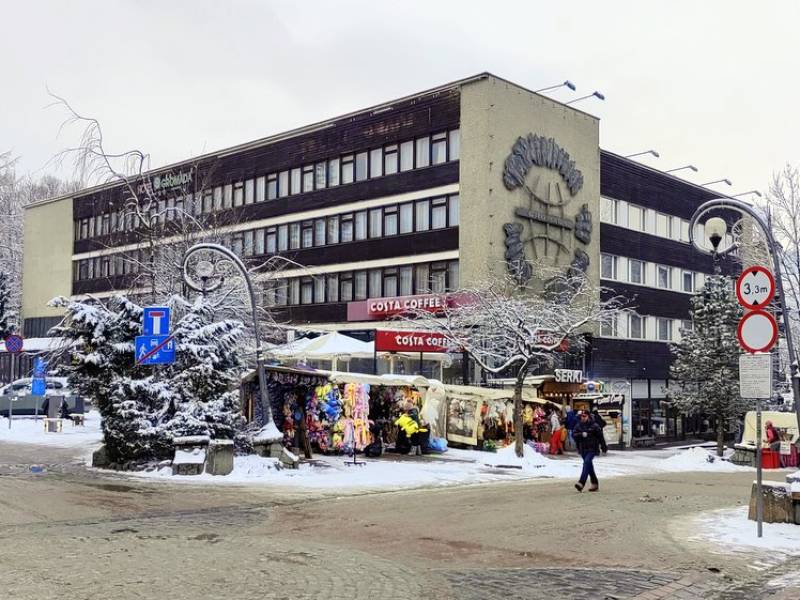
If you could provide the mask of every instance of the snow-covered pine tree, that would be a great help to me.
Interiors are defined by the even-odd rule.
[[[11,308],[11,302],[10,291],[8,287],[8,278],[5,272],[0,272],[0,341],[13,332],[13,324],[15,315]]]
[[[738,417],[750,407],[750,402],[740,398],[738,382],[738,362],[740,351],[736,335],[737,324],[743,310],[737,302],[729,279],[721,275],[707,276],[703,290],[691,298],[690,312],[693,329],[682,331],[681,342],[671,347],[674,359],[670,369],[670,377],[673,382],[667,392],[668,396],[679,410],[688,414],[707,414],[716,417],[717,452],[720,457],[723,453],[726,422]]]

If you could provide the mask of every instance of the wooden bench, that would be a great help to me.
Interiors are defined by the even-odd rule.
[[[651,447],[655,445],[655,437],[651,436],[644,436],[642,437],[636,437],[632,438],[631,443],[631,447]]]
[[[81,413],[72,413],[69,415],[72,422],[73,426],[85,426],[85,414]]]

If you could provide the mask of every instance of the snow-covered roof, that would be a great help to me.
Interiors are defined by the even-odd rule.
[[[68,345],[68,341],[62,338],[48,337],[42,337],[40,338],[25,338],[23,345],[23,352],[33,352],[52,351],[61,349]],[[6,352],[5,343],[0,341],[0,353]]]

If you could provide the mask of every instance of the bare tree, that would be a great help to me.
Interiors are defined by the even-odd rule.
[[[448,298],[440,312],[413,311],[414,324],[439,333],[452,351],[464,351],[483,369],[492,374],[511,373],[515,379],[514,394],[514,423],[517,455],[522,457],[523,447],[522,424],[522,390],[525,378],[536,365],[553,365],[565,339],[574,348],[580,348],[586,343],[584,335],[604,320],[614,319],[625,301],[614,295],[603,300],[602,290],[593,284],[580,272],[554,272],[531,264],[534,275],[533,282],[547,281],[545,286],[521,285],[511,276],[495,277],[473,288],[462,290]]]

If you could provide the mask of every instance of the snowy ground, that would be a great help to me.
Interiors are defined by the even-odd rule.
[[[49,433],[44,430],[44,422],[41,417],[37,420],[32,417],[13,417],[10,429],[7,417],[0,417],[0,443],[9,442],[62,447],[92,447],[102,441],[102,434],[100,428],[100,414],[96,411],[91,411],[85,415],[85,426],[75,426],[69,421],[64,420],[62,432]]]
[[[693,519],[690,528],[695,533],[688,538],[692,541],[712,546],[712,552],[725,555],[744,555],[752,557],[751,569],[762,570],[792,557],[800,556],[800,526],[792,524],[763,523],[763,537],[757,538],[757,523],[748,519],[748,506],[735,507],[703,513]],[[800,585],[800,574],[796,574],[797,582],[793,585]]]
[[[234,472],[226,476],[201,475],[197,476],[173,476],[169,466],[155,471],[132,474],[139,477],[187,483],[278,485],[291,487],[340,489],[345,488],[382,489],[415,486],[440,486],[534,479],[563,479],[578,480],[581,468],[581,460],[573,454],[565,457],[549,458],[536,453],[526,445],[524,459],[516,458],[512,446],[493,453],[452,449],[443,455],[398,459],[389,454],[379,459],[360,459],[364,466],[347,466],[345,457],[316,457],[314,464],[304,464],[297,470],[279,468],[275,460],[253,456],[235,457]],[[682,451],[628,452],[612,452],[595,460],[595,466],[600,478],[660,472],[675,472],[698,471],[723,473],[752,470],[719,460],[709,461],[710,454],[702,449],[696,448]]]

